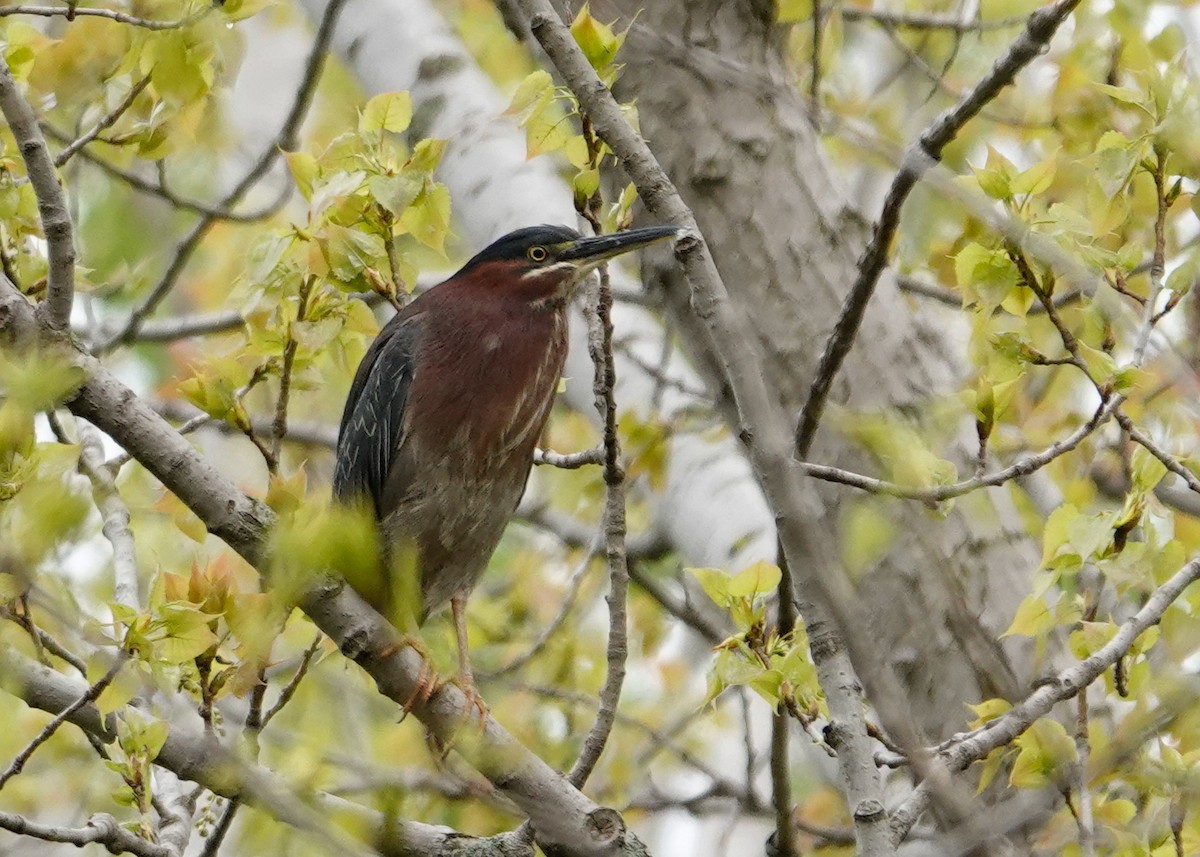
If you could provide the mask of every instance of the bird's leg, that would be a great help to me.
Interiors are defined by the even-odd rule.
[[[412,706],[418,702],[423,705],[427,703],[441,685],[441,681],[433,667],[427,653],[418,645],[412,646],[422,655],[420,669],[412,692],[402,705],[403,713],[401,717],[401,723],[411,710]]]
[[[475,684],[470,664],[466,610],[467,590],[460,590],[451,598],[451,610],[456,633],[458,652],[459,670],[458,683],[467,699],[468,706],[473,706],[479,711],[481,723],[486,719],[488,712]]]

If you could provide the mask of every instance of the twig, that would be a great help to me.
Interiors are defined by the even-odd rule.
[[[812,55],[810,59],[809,108],[814,127],[819,131],[821,127],[821,111],[820,88],[822,68],[821,63],[822,39],[825,22],[825,11],[822,0],[812,0],[811,18],[812,34]],[[780,846],[785,856],[791,853],[791,847],[790,842]]]
[[[965,21],[957,17],[939,15],[889,11],[883,9],[854,6],[843,4],[838,7],[839,14],[847,21],[869,21],[899,28],[927,30],[948,30],[960,33],[969,33],[1014,27],[1026,22],[1026,18],[1019,16],[988,20]]]
[[[272,427],[271,456],[267,463],[274,462],[277,467],[282,443],[287,433],[287,421],[292,377],[296,354],[299,344],[293,325],[303,323],[306,319],[309,297],[311,293],[315,278],[310,275],[303,280],[299,288],[297,312],[295,322],[287,322],[287,334],[282,356],[282,363],[280,371],[279,390]]]
[[[609,630],[606,660],[607,670],[605,682],[599,693],[599,708],[576,761],[566,778],[580,788],[587,780],[604,750],[614,724],[625,675],[628,653],[627,602],[629,579],[626,550],[625,471],[621,461],[621,449],[617,431],[617,412],[615,399],[616,375],[612,346],[613,328],[611,316],[613,302],[607,268],[601,267],[593,314],[589,313],[588,346],[595,369],[594,390],[597,409],[603,422],[604,474],[606,493],[602,526],[610,584],[607,600],[609,608]]]
[[[133,190],[161,198],[177,208],[212,217],[216,220],[244,223],[260,221],[278,211],[291,194],[292,188],[290,181],[283,184],[276,199],[258,210],[242,213],[182,196],[161,183],[150,181],[133,172],[122,169],[84,148],[78,153],[78,157],[113,177],[125,183]],[[69,142],[69,136],[45,123],[42,128],[48,136],[61,142]]]
[[[295,673],[289,681],[283,688],[275,702],[261,717],[261,728],[265,728],[280,712],[292,698],[309,669],[315,656],[320,648],[324,635],[319,632],[302,656],[301,661]]]
[[[74,294],[75,261],[74,232],[62,187],[33,110],[20,92],[6,62],[0,62],[0,109],[9,126],[26,167],[28,177],[35,194],[47,247],[48,264],[46,298],[38,310],[39,318],[54,330],[65,330],[69,323]]]
[[[87,666],[84,660],[68,649],[54,637],[43,629],[34,624],[30,615],[18,615],[7,608],[0,606],[0,617],[8,618],[25,628],[34,640],[35,646],[49,652],[67,663],[82,675],[86,675]]]
[[[26,15],[42,17],[64,17],[71,19],[78,16],[103,18],[119,23],[150,30],[161,30],[176,29],[187,25],[197,20],[206,10],[192,16],[174,20],[157,21],[132,15],[112,9],[81,7],[71,4],[64,7],[45,7],[24,5],[0,7],[0,18],[12,15]]]
[[[96,700],[114,679],[127,660],[127,653],[122,651],[115,662],[101,678],[87,688],[87,690],[48,723],[30,743],[17,755],[4,772],[0,774],[0,790],[10,780],[21,772],[33,753],[55,733],[59,727],[69,719],[72,714]]]
[[[814,478],[846,485],[872,493],[935,503],[961,496],[983,487],[993,487],[1037,471],[1055,459],[1077,447],[1116,414],[1123,397],[1114,394],[1094,413],[1090,419],[1065,438],[1060,439],[1036,454],[1027,456],[1002,469],[950,484],[923,488],[905,486],[829,466],[804,462],[800,463],[800,469]]]
[[[1200,557],[1186,564],[1152,594],[1137,613],[1121,625],[1112,639],[1087,658],[1061,671],[1054,679],[1041,685],[1021,703],[945,749],[939,755],[950,769],[960,770],[988,755],[992,750],[1008,744],[1051,710],[1055,704],[1080,694],[1107,669],[1117,664],[1143,632],[1159,622],[1165,612],[1200,575]],[[921,784],[891,816],[892,842],[898,844],[928,805],[930,797],[926,784]]]
[[[794,810],[792,795],[789,749],[791,713],[781,704],[772,717],[770,755],[770,768],[773,806],[775,815],[774,843],[780,857],[794,857],[798,852],[793,822]],[[798,620],[792,577],[788,570],[782,545],[778,545],[777,558],[782,572],[778,589],[778,618],[777,633],[781,638],[790,637],[795,645],[793,633]]]
[[[68,162],[72,156],[98,137],[101,133],[120,119],[150,82],[150,75],[145,75],[134,83],[125,98],[109,112],[100,118],[94,126],[88,131],[68,144],[54,159],[55,166],[60,168]]]
[[[1191,491],[1200,493],[1200,481],[1195,474],[1159,445],[1148,435],[1136,426],[1130,418],[1122,412],[1117,412],[1116,417],[1117,422],[1133,441],[1142,446],[1176,475],[1186,482]]]
[[[1040,54],[1059,26],[1072,12],[1080,0],[1060,0],[1035,12],[1027,20],[1025,30],[986,76],[956,105],[941,114],[908,151],[888,191],[873,235],[858,263],[858,274],[824,350],[795,430],[796,457],[802,460],[808,455],[834,379],[852,346],[873,291],[886,264],[889,250],[898,227],[901,209],[909,193],[925,172],[940,159],[942,151],[964,125],[1013,81],[1017,73]]]
[[[45,841],[72,844],[78,847],[99,843],[113,854],[128,853],[140,857],[177,857],[168,849],[150,842],[125,829],[109,814],[100,813],[92,816],[84,828],[73,828],[40,824],[13,813],[0,812],[0,827],[14,834],[28,836]]]
[[[227,802],[219,819],[205,839],[204,847],[199,857],[216,857],[225,838],[232,826],[233,821],[242,803],[239,798],[235,797]]]
[[[542,651],[550,640],[560,629],[570,614],[593,559],[598,552],[600,544],[600,534],[587,548],[584,556],[572,572],[568,580],[566,594],[554,619],[541,630],[532,644],[523,652],[494,671],[481,674],[484,679],[492,680],[508,675],[521,669]]]
[[[538,448],[534,450],[533,464],[543,466],[550,466],[563,469],[578,469],[586,466],[602,464],[605,462],[605,451],[603,447],[596,447],[573,453],[559,453],[548,449]]]
[[[295,150],[300,127],[313,100],[337,19],[347,0],[330,0],[322,18],[306,63],[304,76],[295,96],[292,106],[275,139],[236,185],[216,206],[217,211],[233,207],[268,172],[283,151]],[[205,213],[176,247],[173,257],[164,274],[146,297],[131,313],[123,328],[93,350],[100,355],[133,340],[143,322],[171,292],[191,257],[217,219],[214,213]]]

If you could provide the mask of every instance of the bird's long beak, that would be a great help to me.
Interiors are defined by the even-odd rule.
[[[657,226],[629,230],[600,236],[578,238],[559,251],[558,260],[570,262],[581,268],[591,268],[606,260],[616,256],[642,247],[677,234],[679,230],[673,226]]]

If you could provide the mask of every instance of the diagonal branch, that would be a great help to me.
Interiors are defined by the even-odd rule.
[[[1194,558],[1180,569],[1151,595],[1136,614],[1121,625],[1112,639],[1086,659],[1077,662],[1043,684],[1021,703],[959,742],[952,744],[939,754],[951,770],[960,770],[985,757],[994,749],[1008,744],[1051,710],[1054,705],[1084,692],[1086,688],[1125,655],[1136,640],[1144,631],[1160,622],[1165,612],[1200,575],[1200,558]],[[894,843],[899,843],[929,804],[930,794],[926,784],[921,784],[893,814],[891,824]]]
[[[68,326],[74,296],[75,254],[73,228],[62,187],[33,110],[20,92],[6,62],[0,62],[0,109],[11,130],[26,167],[29,180],[34,190],[47,247],[48,266],[46,298],[38,313],[51,328],[61,331]]]
[[[796,456],[802,460],[808,455],[834,379],[851,348],[876,285],[887,263],[888,254],[898,227],[901,209],[908,195],[925,172],[939,160],[946,145],[953,140],[961,128],[1015,79],[1016,74],[1041,53],[1062,22],[1069,16],[1081,0],[1059,0],[1031,14],[1025,29],[979,84],[953,107],[942,113],[909,150],[885,198],[880,216],[871,239],[858,263],[858,274],[823,353],[795,430]]]
[[[100,118],[92,128],[67,144],[54,159],[55,167],[61,167],[69,161],[72,157],[120,119],[123,114],[131,107],[138,96],[146,88],[150,81],[150,75],[145,75],[134,83],[124,99],[120,102],[110,111]]]

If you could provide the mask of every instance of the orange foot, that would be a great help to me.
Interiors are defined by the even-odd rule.
[[[437,692],[445,681],[437,675],[425,654],[420,647],[414,646],[422,656],[420,669],[412,690],[409,696],[402,704],[403,713],[399,722],[405,719],[415,705],[425,705]]]

